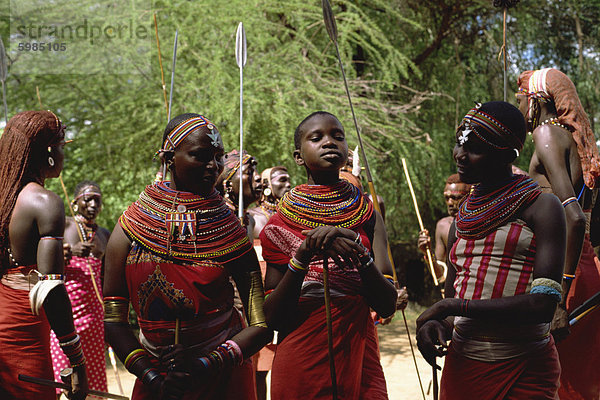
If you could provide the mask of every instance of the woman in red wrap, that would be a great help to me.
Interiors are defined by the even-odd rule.
[[[85,361],[80,339],[74,327],[70,302],[64,283],[63,239],[65,220],[63,200],[54,193],[44,188],[45,179],[58,177],[63,168],[64,154],[64,126],[55,114],[49,111],[25,111],[12,116],[0,138],[0,275],[0,399],[35,399],[52,400],[56,398],[55,388],[30,384],[18,380],[18,375],[22,374],[46,379],[53,379],[50,352],[50,327],[56,334],[61,348],[73,369],[71,399],[84,399],[88,388]]]
[[[71,204],[75,217],[67,217],[65,231],[65,247],[70,255],[68,262],[65,266],[65,284],[72,306],[75,325],[81,338],[88,369],[89,387],[94,390],[108,392],[106,372],[104,327],[103,323],[102,280],[104,254],[110,233],[107,229],[99,226],[95,222],[102,205],[102,195],[99,185],[93,181],[85,180],[77,184]],[[60,381],[60,372],[68,366],[68,360],[61,350],[56,335],[51,333],[51,348],[55,379]]]
[[[339,399],[387,399],[387,391],[376,342],[374,322],[370,313],[370,307],[383,317],[391,316],[395,310],[397,295],[392,276],[392,268],[387,255],[387,236],[381,215],[375,212],[369,199],[355,186],[339,178],[339,171],[347,163],[348,147],[342,125],[334,115],[326,112],[315,112],[304,119],[296,129],[294,137],[295,148],[294,157],[297,164],[306,168],[307,184],[297,186],[284,196],[260,236],[264,258],[267,264],[265,312],[269,326],[279,331],[279,339],[272,367],[271,394],[273,399],[330,399],[332,394],[332,383],[329,368],[323,278],[323,259],[327,259],[330,270],[329,274],[333,338],[333,354]]]
[[[537,183],[523,175],[513,175],[511,165],[524,145],[526,125],[517,108],[506,102],[489,102],[477,105],[466,114],[456,133],[454,156],[461,182],[474,185],[470,193],[462,200],[450,229],[448,240],[448,273],[445,286],[446,297],[421,314],[417,321],[417,343],[424,358],[435,367],[435,357],[446,356],[440,390],[440,400],[468,399],[489,400],[506,399],[551,400],[556,398],[560,372],[558,356],[550,331],[550,323],[557,305],[561,300],[561,284],[566,242],[565,216],[559,200],[552,194],[542,193]]]
[[[271,340],[271,333],[266,327],[262,309],[264,295],[258,261],[244,229],[215,189],[215,183],[223,168],[223,145],[221,137],[215,126],[203,116],[196,114],[182,114],[171,120],[165,130],[160,156],[170,171],[173,180],[148,185],[136,201],[123,213],[109,240],[106,255],[106,267],[104,288],[105,324],[107,339],[128,370],[138,377],[132,395],[132,399],[255,399],[255,392],[251,356]],[[233,307],[233,288],[228,278],[231,274],[242,297],[249,322]],[[128,307],[130,302],[137,315],[140,327],[139,339],[135,337],[128,323]]]

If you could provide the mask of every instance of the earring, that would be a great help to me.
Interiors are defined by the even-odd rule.
[[[73,210],[75,213],[78,212],[78,205],[76,204],[72,206]]]
[[[270,188],[266,188],[266,190],[265,188],[263,192],[264,194],[264,195],[268,197],[269,196],[273,193],[272,192]]]
[[[50,167],[53,167],[55,165],[55,161],[54,161],[53,157],[49,156],[48,159],[48,163]]]

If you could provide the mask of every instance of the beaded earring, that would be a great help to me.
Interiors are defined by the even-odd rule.
[[[55,162],[52,156],[49,156],[48,159],[48,163],[50,167],[53,167],[55,164]],[[50,146],[48,148],[48,153],[50,154],[52,150]]]

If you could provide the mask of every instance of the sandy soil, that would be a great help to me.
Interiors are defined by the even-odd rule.
[[[412,355],[408,337],[402,316],[399,311],[388,326],[378,326],[378,331],[380,343],[381,361],[387,381],[389,400],[418,400],[423,398]],[[410,304],[405,313],[415,354],[416,362],[426,398],[431,399],[431,387],[432,369],[421,356],[416,346],[415,330],[416,326],[415,322],[422,309]],[[134,381],[133,376],[126,371],[121,363],[117,360],[119,375],[123,391],[127,397],[131,394]],[[109,383],[109,391],[116,394],[120,393],[114,371],[107,356],[107,375]],[[438,372],[438,380],[440,375]]]

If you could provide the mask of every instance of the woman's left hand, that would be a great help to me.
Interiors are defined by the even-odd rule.
[[[456,315],[458,314],[460,305],[460,299],[451,298],[447,298],[439,301],[430,307],[419,316],[417,320],[417,331],[428,321],[433,320],[442,320],[449,316]]]

